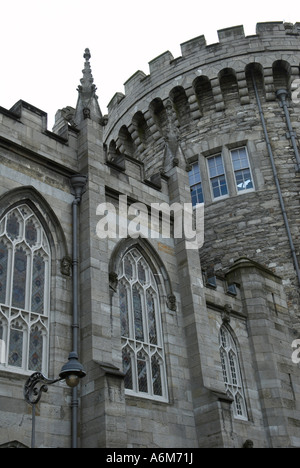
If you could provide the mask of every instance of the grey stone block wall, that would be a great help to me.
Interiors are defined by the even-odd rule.
[[[138,71],[125,84],[125,96],[118,92],[110,102],[108,116],[102,116],[92,84],[84,83],[86,94],[90,92],[91,108],[80,90],[76,110],[70,107],[58,111],[54,133],[47,130],[47,113],[21,100],[10,110],[0,108],[0,218],[10,206],[29,199],[43,219],[51,240],[52,261],[49,360],[49,377],[57,376],[71,349],[72,333],[72,273],[62,271],[61,260],[72,255],[72,196],[69,178],[77,172],[88,176],[88,183],[80,205],[79,247],[80,359],[87,373],[79,388],[78,443],[80,447],[145,448],[243,447],[246,440],[252,440],[255,447],[300,447],[299,367],[292,362],[292,340],[299,338],[299,286],[251,78],[254,71],[296,253],[299,261],[299,174],[295,170],[295,156],[289,139],[283,111],[274,93],[279,85],[291,89],[291,84],[300,74],[299,24],[265,23],[258,25],[256,36],[245,37],[242,26],[219,31],[219,43],[207,46],[203,35],[181,45],[182,57],[174,58],[168,51],[150,62],[150,75]],[[154,266],[160,295],[168,396],[165,402],[129,395],[124,388],[118,285],[111,282],[123,254],[133,245],[144,251]],[[118,195],[126,195],[129,203],[190,203],[188,172],[193,162],[199,162],[205,200],[205,242],[200,252],[187,249],[183,239],[100,239],[97,234],[97,205],[107,202],[118,208]],[[0,447],[16,441],[21,445],[30,446],[31,413],[23,398],[23,386],[28,375],[0,367]],[[50,388],[37,407],[37,447],[69,447],[71,438],[71,391],[61,382]],[[231,332],[238,352],[248,418],[240,419],[234,416],[231,397],[226,392],[221,363],[219,333],[225,324]],[[229,150],[247,146],[255,190],[237,195]],[[222,153],[224,157],[229,196],[221,200],[213,200],[206,162],[207,158]],[[289,110],[296,135],[299,130],[299,107],[289,100]],[[89,73],[90,52],[85,51],[85,70]],[[176,310],[167,304],[170,293],[176,300]],[[213,275],[215,283],[207,282]]]

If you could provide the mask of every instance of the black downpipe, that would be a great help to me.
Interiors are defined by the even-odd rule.
[[[71,185],[73,190],[74,198],[72,206],[72,222],[73,226],[72,239],[72,267],[73,310],[72,333],[72,352],[78,357],[79,322],[78,290],[78,266],[79,262],[78,233],[79,221],[78,210],[88,177],[78,174],[71,177]],[[72,448],[77,448],[78,432],[78,390],[76,386],[72,391],[71,409],[72,413],[71,434],[71,438]]]
[[[292,254],[293,259],[298,279],[299,287],[300,285],[300,271],[297,257],[295,247],[293,241],[285,207],[285,204],[283,199],[277,171],[275,164],[272,148],[270,141],[263,111],[260,98],[258,92],[256,81],[252,71],[252,80],[256,98],[259,110],[261,120],[266,142],[269,155],[272,167],[275,183],[277,190],[279,198],[281,208],[287,233]]]
[[[284,111],[287,125],[288,129],[288,136],[291,140],[297,164],[297,172],[300,172],[300,157],[297,143],[296,134],[294,131],[290,117],[289,111],[287,103],[287,98],[289,94],[287,90],[285,89],[279,89],[276,93],[277,98],[281,101],[281,105]]]

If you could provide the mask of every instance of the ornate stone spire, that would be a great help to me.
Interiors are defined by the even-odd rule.
[[[80,80],[81,84],[78,87],[78,99],[76,108],[74,121],[76,125],[79,125],[81,121],[88,118],[98,122],[102,119],[102,115],[96,93],[96,87],[93,83],[94,81],[90,64],[90,60],[91,56],[89,48],[86,48],[83,56],[85,60],[82,79]]]

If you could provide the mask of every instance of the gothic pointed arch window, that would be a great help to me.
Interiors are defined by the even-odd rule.
[[[47,357],[49,326],[50,288],[50,246],[47,236],[39,219],[28,205],[24,204],[10,209],[0,221],[0,367],[19,372],[30,371],[35,371],[47,373]]]
[[[123,369],[125,376],[125,386],[126,394],[162,401],[168,401],[166,372],[160,306],[159,291],[153,272],[148,263],[138,249],[134,248],[125,254],[120,265],[119,278],[119,298],[121,330]]]
[[[222,325],[219,336],[219,347],[224,381],[227,393],[233,400],[233,412],[236,419],[248,420],[246,404],[243,386],[242,377],[237,347],[230,331],[225,325]]]

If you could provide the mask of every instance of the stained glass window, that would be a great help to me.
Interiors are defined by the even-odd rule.
[[[228,328],[223,325],[220,330],[219,342],[220,346],[220,353],[223,377],[227,393],[233,398],[233,411],[236,418],[248,420],[245,398],[243,387],[242,378],[237,349],[235,342]]]
[[[122,283],[120,284],[119,297],[120,308],[121,326],[121,335],[124,337],[129,337],[129,331],[128,310],[128,303],[126,286]]]
[[[31,246],[35,245],[37,241],[37,230],[34,223],[32,219],[30,221],[26,223],[25,234],[25,238],[28,244]]]
[[[6,295],[7,274],[8,258],[8,251],[7,247],[3,241],[1,241],[0,244],[0,303],[5,303]]]
[[[14,212],[8,217],[7,222],[7,226],[6,228],[8,236],[13,240],[17,239],[19,235],[20,225],[20,224],[17,217],[15,213]]]
[[[0,364],[5,364],[6,346],[5,347],[4,334],[4,329],[2,321],[0,321]]]
[[[151,344],[153,344],[157,345],[157,336],[156,325],[155,310],[154,299],[152,295],[148,290],[146,296],[149,327],[149,340]]]
[[[45,277],[45,263],[43,258],[40,253],[34,256],[33,261],[32,285],[32,311],[43,315],[44,305],[44,299]]]
[[[23,361],[23,327],[17,321],[12,327],[10,331],[9,349],[9,353],[8,364],[15,367],[22,367]]]
[[[29,352],[29,369],[33,371],[41,372],[42,368],[43,348],[43,342],[42,331],[36,326],[32,328],[30,333]]]
[[[135,332],[135,339],[140,341],[144,341],[143,320],[142,307],[141,296],[136,286],[134,286],[132,295],[133,299],[134,322]]]
[[[15,251],[14,268],[14,273],[12,297],[12,305],[17,308],[24,309],[25,307],[26,278],[27,264],[27,258],[26,251],[21,247]]]
[[[161,367],[159,361],[159,360],[156,356],[152,356],[152,368],[153,386],[154,394],[160,396],[162,395],[162,388],[161,371]]]
[[[127,258],[126,259],[124,262],[124,267],[126,278],[129,280],[131,280],[133,276],[133,269],[131,261]]]
[[[122,340],[122,347],[123,371],[125,375],[125,388],[127,394],[163,401],[167,401],[166,369],[164,355],[160,309],[159,293],[153,272],[147,262],[138,249],[134,248],[125,255],[120,266],[119,281],[119,292],[120,320]]]
[[[44,353],[47,348],[49,329],[50,257],[50,248],[47,236],[38,218],[28,205],[23,204],[10,210],[0,221],[1,230],[0,235],[0,315],[5,323],[1,330],[0,345],[6,349],[1,352],[0,365],[8,369],[12,368],[28,371],[40,371],[46,373],[47,360],[45,358]]]
[[[137,356],[137,361],[138,381],[138,387],[140,392],[146,393],[148,392],[147,371],[146,359],[144,355],[140,352]]]
[[[146,272],[142,264],[140,262],[138,265],[138,275],[139,281],[142,285],[146,284]]]
[[[125,348],[122,353],[123,357],[123,371],[125,375],[125,379],[124,385],[125,383],[125,388],[130,389],[134,388],[133,387],[132,367],[131,358],[130,352]]]

